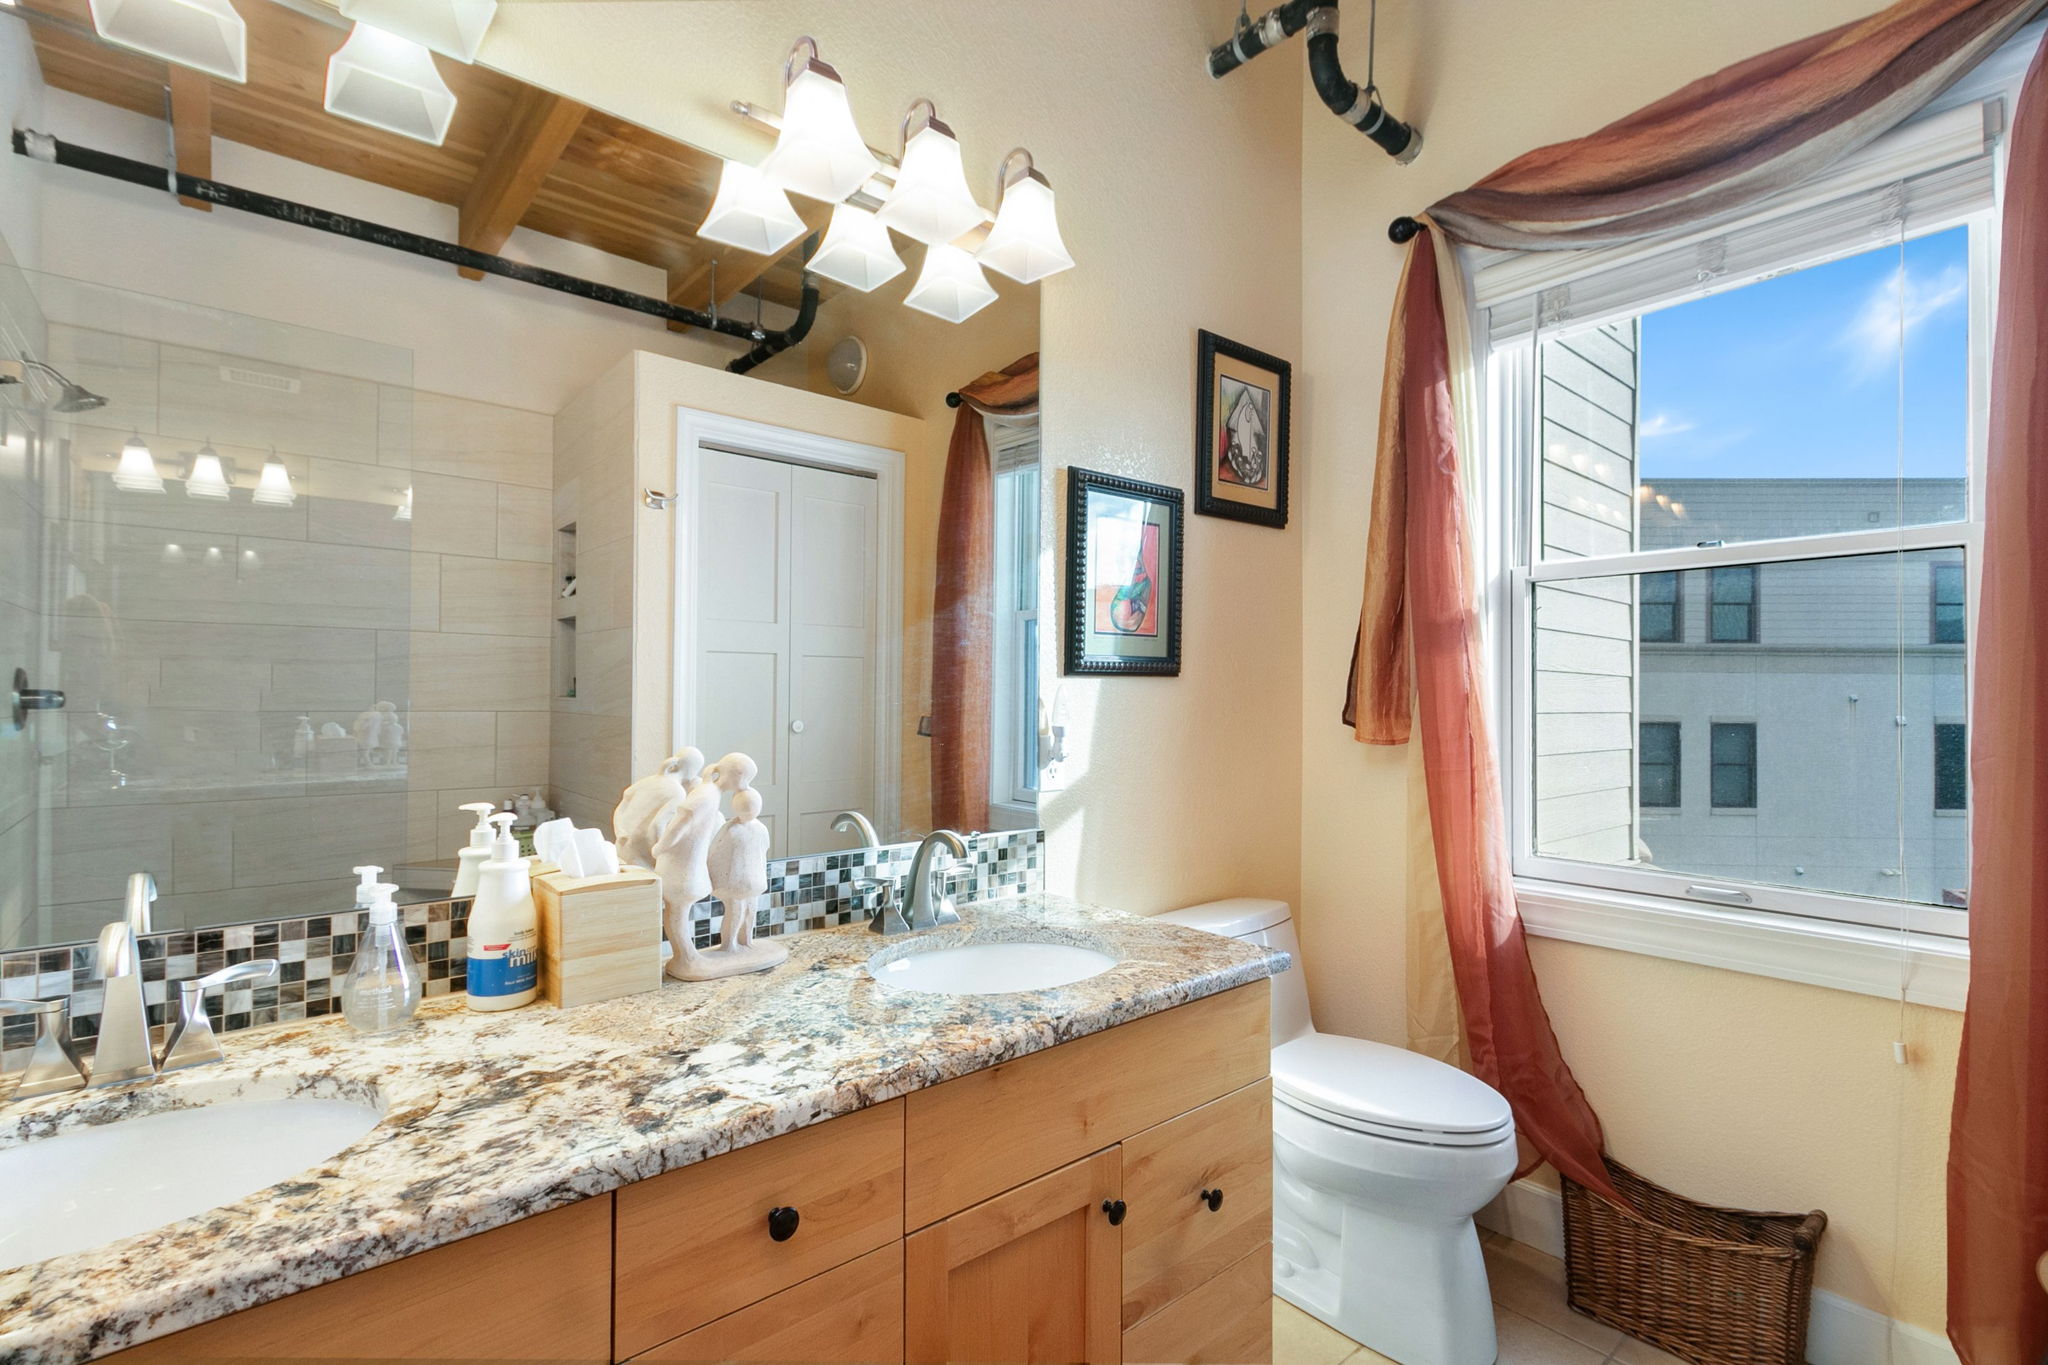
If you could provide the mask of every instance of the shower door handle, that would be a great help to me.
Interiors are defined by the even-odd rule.
[[[18,730],[24,727],[27,712],[62,709],[66,703],[65,693],[60,690],[31,688],[25,669],[17,668],[13,675],[11,695],[11,716],[14,727]]]

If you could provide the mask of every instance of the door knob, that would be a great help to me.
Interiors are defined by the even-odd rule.
[[[30,688],[27,672],[18,666],[13,673],[11,697],[11,714],[13,726],[18,729],[24,728],[27,711],[62,709],[66,703],[66,695],[62,690]]]
[[[1118,1199],[1110,1200],[1106,1198],[1101,1207],[1111,1225],[1116,1226],[1123,1222],[1127,1212],[1127,1207],[1125,1201]]]
[[[778,1242],[788,1241],[796,1233],[800,1220],[800,1214],[795,1207],[780,1206],[770,1209],[768,1216],[768,1225],[771,1239]]]
[[[800,720],[793,720],[790,724],[790,731],[794,734],[802,734],[805,728],[804,723]]]
[[[1206,1189],[1200,1192],[1198,1199],[1207,1205],[1208,1209],[1213,1212],[1219,1210],[1224,1196],[1223,1191],[1219,1188],[1214,1189]]]

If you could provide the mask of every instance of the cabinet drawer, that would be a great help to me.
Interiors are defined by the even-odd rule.
[[[810,1362],[816,1365],[896,1365],[903,1360],[903,1247],[897,1241],[643,1353],[636,1360],[674,1362]]]
[[[1269,984],[1259,981],[911,1094],[906,1097],[906,1164],[918,1174],[909,1191],[905,1222],[918,1228],[1267,1076]]]
[[[1127,1328],[1161,1310],[1271,1240],[1272,1136],[1270,1081],[1261,1081],[1146,1131],[1123,1143],[1125,1198],[1129,1211],[1124,1225],[1123,1324]]]
[[[1122,1338],[1122,1362],[1126,1365],[1266,1365],[1272,1361],[1272,1285],[1270,1244],[1266,1244],[1128,1331]]]
[[[628,1358],[902,1237],[904,1108],[894,1100],[618,1190],[615,1238],[615,1352]],[[770,1210],[795,1209],[796,1230],[780,1242],[771,1235]]]

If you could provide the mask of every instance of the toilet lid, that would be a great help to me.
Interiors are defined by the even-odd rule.
[[[1416,1052],[1347,1036],[1313,1033],[1285,1042],[1271,1053],[1272,1078],[1277,1097],[1298,1109],[1338,1122],[1425,1142],[1454,1145],[1481,1145],[1494,1142],[1512,1128],[1512,1113],[1504,1097],[1476,1077]]]

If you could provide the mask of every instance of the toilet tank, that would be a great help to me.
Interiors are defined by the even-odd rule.
[[[1155,916],[1159,920],[1216,933],[1290,954],[1293,966],[1271,979],[1270,1032],[1273,1047],[1313,1031],[1302,960],[1288,905],[1283,901],[1254,898],[1235,898],[1201,904]]]

